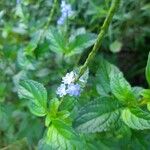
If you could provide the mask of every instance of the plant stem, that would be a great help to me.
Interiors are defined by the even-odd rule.
[[[51,11],[50,12],[50,16],[49,14],[48,20],[45,25],[43,30],[40,35],[40,37],[37,43],[38,45],[41,39],[42,39],[50,24],[53,16],[54,14],[55,9],[57,5],[57,0],[54,0]]]
[[[51,21],[54,14],[55,9],[57,5],[57,0],[54,0],[52,8],[47,22],[45,26],[45,31],[47,29]]]
[[[95,44],[94,45],[92,50],[88,56],[88,57],[85,62],[83,66],[80,69],[78,78],[75,80],[77,80],[83,75],[91,61],[92,61],[98,50],[101,45],[103,39],[106,32],[107,31],[110,24],[114,15],[118,8],[120,3],[120,0],[113,0],[107,16],[105,19],[100,31],[100,33],[99,33]]]

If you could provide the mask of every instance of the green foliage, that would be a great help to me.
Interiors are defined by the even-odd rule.
[[[99,69],[97,73],[98,84],[97,85],[97,90],[100,95],[105,96],[109,95],[111,93],[110,82],[110,74],[115,67],[108,62],[102,58],[100,60],[100,64]]]
[[[110,84],[112,92],[118,100],[119,100],[124,103],[131,103],[135,101],[135,99],[134,95],[132,91],[131,85],[127,82],[122,73],[122,71],[121,73],[118,69],[114,69],[116,70],[113,70],[110,76],[111,80],[110,78]]]
[[[150,48],[148,42],[150,38],[149,20],[150,14],[150,5],[148,0],[131,0],[121,1],[120,6],[109,26],[106,34],[104,35],[102,24],[108,14],[111,2],[120,2],[117,0],[82,0],[78,1],[72,0],[66,0],[66,3],[71,5],[73,11],[73,15],[67,19],[63,25],[58,25],[57,22],[62,13],[61,6],[61,1],[55,0],[0,0],[0,149],[5,150],[9,149],[12,150],[34,149],[45,150],[79,150],[83,149],[88,150],[148,150],[150,147],[150,136],[149,132],[150,128],[150,90],[146,83],[150,86],[150,54],[148,55]],[[73,97],[68,95],[61,98],[55,93],[62,79],[67,72],[74,71],[77,77],[92,48],[95,43],[102,44],[100,48],[96,46],[96,52],[94,57],[90,55],[92,61],[88,62],[82,76],[75,82],[81,86],[80,96]],[[100,31],[104,39],[97,40]]]
[[[122,118],[123,120],[130,128],[139,130],[150,129],[150,114],[146,112],[141,110],[142,109],[136,108],[132,107],[134,108],[127,108],[122,111]]]
[[[80,138],[71,127],[66,124],[60,120],[57,119],[52,121],[52,125],[48,128],[47,135],[47,141],[49,145],[50,145],[52,149],[58,149],[62,150],[71,149],[78,149],[82,147],[82,140],[81,142]]]
[[[106,131],[111,130],[112,127],[114,127],[120,116],[120,109],[118,103],[112,98],[108,97],[104,97],[97,100],[93,100],[93,101],[88,103],[87,105],[80,109],[79,114],[75,122],[75,126],[78,131],[82,133],[93,133]]]
[[[30,111],[34,114],[38,116],[42,116],[46,115],[47,111],[47,92],[43,85],[37,82],[30,80],[23,80],[25,81],[21,81],[18,90],[19,97],[22,98],[29,100],[29,105]]]
[[[95,34],[89,33],[81,33],[78,35],[74,36],[72,35],[68,40],[67,34],[66,32],[55,28],[51,28],[48,32],[46,36],[47,36],[47,38],[50,42],[50,49],[56,53],[61,54],[67,55],[71,56],[72,55],[81,53],[83,50],[89,47],[94,44],[96,38]]]

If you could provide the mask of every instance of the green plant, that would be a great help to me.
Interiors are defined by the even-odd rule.
[[[147,0],[134,2],[133,0],[122,1],[118,0],[113,0],[110,8],[110,0],[103,1],[94,0],[96,1],[83,0],[79,1],[69,0],[59,5],[59,1],[45,0],[24,0],[16,1],[2,0],[0,3],[1,12],[0,10],[0,31],[2,31],[0,35],[0,69],[1,73],[0,80],[0,123],[0,146],[3,149],[37,149],[41,150],[58,149],[62,150],[71,149],[86,149],[90,150],[103,149],[122,150],[133,149],[149,149],[149,142],[150,136],[149,132],[150,126],[150,90],[148,87],[150,84],[150,53],[145,70],[145,65],[148,49],[147,41],[149,29],[147,28],[149,24],[147,20],[149,14],[148,10],[149,6]],[[129,54],[119,61],[119,65],[132,66],[132,69],[128,69],[124,76],[120,69],[114,65],[118,59],[120,55],[127,51],[131,51],[131,56]],[[144,75],[144,69],[147,83],[142,81],[142,86],[133,86],[133,82],[137,82],[133,77],[138,74]],[[137,60],[130,58],[135,51],[140,61],[136,63]],[[135,31],[140,25],[141,36],[134,35]],[[131,84],[126,80],[130,78]],[[130,41],[130,38],[137,37]],[[124,43],[129,39],[128,44]],[[134,62],[128,63],[129,60]],[[60,83],[61,77],[63,82]],[[30,112],[25,108],[29,108]],[[102,24],[101,28],[98,27]],[[114,13],[118,10],[118,13]],[[68,73],[64,76],[67,71]]]

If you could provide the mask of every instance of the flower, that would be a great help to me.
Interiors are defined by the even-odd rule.
[[[66,92],[71,96],[79,96],[80,94],[80,86],[81,85],[72,83],[70,84],[69,84],[67,89]]]
[[[59,25],[63,25],[65,20],[63,17],[60,17],[57,21],[58,26]]]
[[[71,71],[71,72],[66,74],[66,76],[62,78],[62,82],[65,84],[69,84],[73,83],[75,79],[75,75],[73,71]]]
[[[67,94],[66,89],[66,85],[65,84],[61,84],[57,89],[56,94],[60,96],[61,97],[62,97]]]
[[[77,75],[74,71],[70,71],[72,72],[68,73],[63,77],[62,78],[62,83],[57,89],[56,94],[60,96],[58,97],[62,97],[68,94],[68,95],[73,96],[79,96],[80,94],[81,88],[79,84],[78,83],[74,83],[75,81],[75,79]]]
[[[65,4],[67,3],[63,0],[61,3],[61,17],[58,19],[57,24],[59,25],[63,25],[67,17],[71,17],[73,13],[72,8],[71,10],[71,5],[69,4]]]

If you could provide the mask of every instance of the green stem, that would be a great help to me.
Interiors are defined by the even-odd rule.
[[[54,14],[55,9],[57,5],[57,0],[54,0],[52,8],[47,22],[45,26],[45,31],[47,29],[51,21]]]
[[[92,50],[88,56],[88,57],[85,62],[83,66],[80,69],[78,78],[75,80],[77,80],[83,75],[91,61],[92,61],[101,45],[103,39],[106,32],[107,31],[110,24],[114,15],[118,8],[120,3],[120,0],[113,0],[107,16],[105,19],[100,31],[100,32]]]
[[[43,37],[43,36],[47,30],[51,22],[52,18],[54,14],[55,9],[57,5],[57,0],[54,0],[54,2],[52,8],[50,12],[50,14],[46,23],[43,30],[40,35],[40,37],[37,43],[38,45],[39,43]]]

